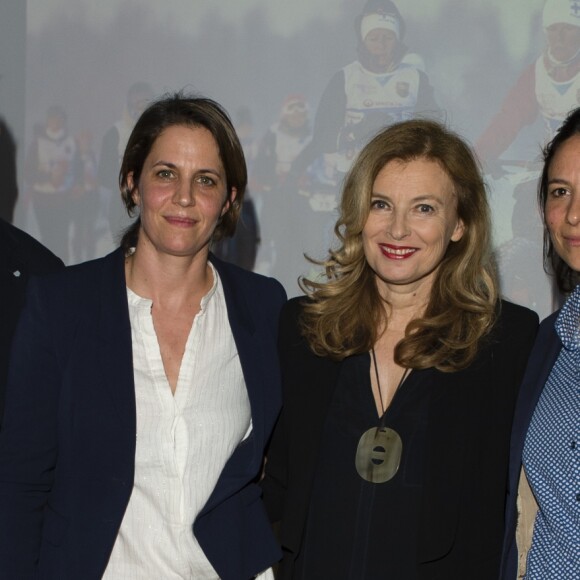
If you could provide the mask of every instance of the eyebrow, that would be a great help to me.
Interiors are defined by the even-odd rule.
[[[560,184],[564,184],[570,186],[571,184],[572,183],[566,180],[567,179],[559,178],[553,178],[548,180],[547,185]]]
[[[160,166],[164,166],[173,169],[178,169],[177,165],[171,162],[162,160],[158,160],[151,166],[154,168]],[[198,173],[210,173],[219,177],[222,175],[219,170],[211,168],[202,168],[195,172]]]
[[[412,198],[411,201],[416,202],[435,201],[443,205],[444,203],[442,199],[438,196],[434,194],[423,194],[425,195],[420,195]],[[390,197],[386,194],[381,193],[377,192],[372,192],[371,195],[372,198],[380,198],[386,200],[390,200]]]

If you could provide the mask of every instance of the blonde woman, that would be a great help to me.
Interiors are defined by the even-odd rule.
[[[500,300],[490,252],[489,212],[479,167],[469,147],[458,136],[437,123],[419,120],[398,123],[382,131],[362,150],[345,181],[336,233],[339,243],[324,262],[327,281],[302,280],[307,297],[291,301],[283,311],[279,342],[283,379],[284,405],[270,448],[263,486],[271,520],[281,522],[280,537],[284,553],[279,578],[461,578],[489,580],[499,574],[511,422],[518,389],[537,327],[537,315],[526,309]]]

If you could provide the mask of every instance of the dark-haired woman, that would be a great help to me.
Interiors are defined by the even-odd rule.
[[[302,280],[308,297],[294,300],[283,310],[279,342],[285,402],[268,455],[263,486],[271,520],[280,522],[280,538],[284,553],[279,578],[402,579],[494,579],[499,575],[511,424],[517,392],[537,327],[537,316],[529,310],[500,300],[489,248],[489,216],[484,185],[473,153],[458,136],[436,123],[416,120],[395,124],[378,134],[360,153],[345,181],[337,227],[338,244],[323,263],[327,281]]]
[[[286,298],[282,287],[276,282],[223,263],[209,254],[210,240],[233,234],[247,182],[243,151],[225,110],[209,99],[174,95],[155,102],[143,112],[128,140],[120,175],[121,194],[128,210],[138,209],[138,219],[125,235],[121,248],[104,258],[77,266],[32,285],[13,348],[4,423],[0,441],[0,574],[1,578],[86,579],[249,579],[266,570],[280,556],[254,481],[261,473],[263,450],[280,408],[279,369],[274,345],[279,311]]]
[[[566,119],[556,135],[544,150],[544,164],[539,187],[539,201],[545,228],[545,262],[554,274],[560,291],[568,297],[562,308],[543,321],[529,361],[517,405],[512,439],[502,579],[514,579],[518,568],[525,571],[526,579],[580,579],[580,380],[580,184],[580,109],[576,109]],[[537,502],[537,508],[531,544],[526,561],[525,552],[528,547],[523,541],[517,547],[515,532],[518,518],[517,495],[522,462],[527,481]]]

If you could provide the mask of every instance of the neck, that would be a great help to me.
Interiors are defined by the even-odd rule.
[[[128,287],[141,297],[151,299],[156,304],[171,307],[178,308],[194,299],[200,300],[209,290],[213,282],[212,270],[207,262],[208,251],[200,252],[194,256],[180,256],[162,255],[156,252],[151,252],[138,243],[134,254],[127,258],[125,264],[126,282]]]
[[[398,63],[393,58],[373,55],[367,53],[367,54],[359,56],[359,60],[364,68],[370,72],[377,74],[387,73],[393,71]]]
[[[370,60],[365,64],[365,68],[369,71],[376,74],[386,73],[390,72],[395,68],[393,61],[384,61],[376,59],[374,60]]]
[[[290,136],[295,137],[299,137],[306,133],[304,126],[294,127],[286,123],[281,122],[279,125],[279,130],[284,133]]]
[[[412,287],[400,287],[394,285],[380,289],[381,296],[384,300],[386,313],[387,325],[390,330],[399,330],[404,331],[409,322],[417,318],[422,316],[426,309],[431,295],[432,280],[426,279]]]
[[[580,49],[572,58],[567,60],[564,62],[560,62],[552,58],[549,51],[544,55],[544,62],[549,75],[557,82],[564,82],[569,80],[577,74],[580,69]]]

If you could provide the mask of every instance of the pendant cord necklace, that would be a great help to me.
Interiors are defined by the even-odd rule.
[[[381,408],[381,412],[382,412],[379,425],[379,429],[384,427],[386,410],[383,401],[381,388],[378,370],[376,355],[374,347],[372,347],[371,351],[377,386]],[[402,376],[393,395],[393,398],[398,391],[405,380],[411,368],[405,368]]]
[[[393,429],[385,426],[386,420],[386,413],[382,396],[375,350],[371,349],[382,413],[378,426],[372,427],[363,433],[358,444],[355,459],[355,467],[361,478],[370,483],[385,483],[392,479],[398,471],[403,449],[403,445],[400,435]],[[411,369],[406,368],[395,391],[396,394],[407,376]]]

